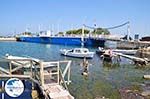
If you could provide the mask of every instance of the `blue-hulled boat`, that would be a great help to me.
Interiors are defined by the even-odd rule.
[[[105,39],[101,38],[97,38],[97,39],[91,37],[87,37],[77,36],[78,37],[70,36],[54,36],[46,35],[30,36],[23,36],[25,35],[17,37],[17,41],[25,42],[40,43],[49,44],[53,44],[68,45],[72,45],[81,46],[83,42],[84,44],[84,46],[97,46],[104,47]],[[46,34],[45,32],[44,34]],[[83,41],[82,39],[83,37]]]

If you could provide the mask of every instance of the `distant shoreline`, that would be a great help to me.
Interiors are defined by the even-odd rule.
[[[4,38],[2,38],[4,37],[0,38],[0,41],[16,41],[16,38],[14,37],[10,37],[6,38],[8,37]]]

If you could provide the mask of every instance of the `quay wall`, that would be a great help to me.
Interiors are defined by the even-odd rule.
[[[146,47],[150,46],[150,41],[118,41],[117,44],[117,48],[128,49],[137,49],[141,47]]]
[[[16,38],[12,37],[13,38],[9,37],[11,38],[0,38],[0,41],[16,41]]]

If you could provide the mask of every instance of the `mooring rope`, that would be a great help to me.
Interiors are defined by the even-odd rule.
[[[111,27],[105,28],[101,28],[104,29],[109,29],[107,30],[118,28],[130,23],[128,20],[127,22],[123,23],[123,24]],[[85,27],[92,29],[96,29],[96,27],[93,27],[83,24]]]

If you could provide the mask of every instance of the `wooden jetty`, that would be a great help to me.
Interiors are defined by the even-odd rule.
[[[120,53],[115,52],[114,54],[120,56],[133,60],[136,64],[147,65],[149,61],[148,59],[136,57],[135,56],[127,55]]]
[[[32,81],[32,86],[34,86],[34,84],[37,84],[40,88],[42,92],[45,97],[45,99],[74,99],[74,98],[69,92],[67,85],[68,84],[71,82],[70,79],[70,73],[71,67],[70,69],[71,61],[68,60],[64,61],[46,62],[43,61],[38,59],[32,58],[26,58],[22,57],[12,56],[7,55],[6,59],[9,64],[8,68],[0,67],[0,78],[1,80],[5,79],[14,78],[12,77],[17,78],[24,79]],[[66,64],[66,65],[65,69],[62,70],[61,66],[62,64]],[[68,75],[67,76],[67,77],[64,76]],[[64,79],[67,78],[67,80]]]

